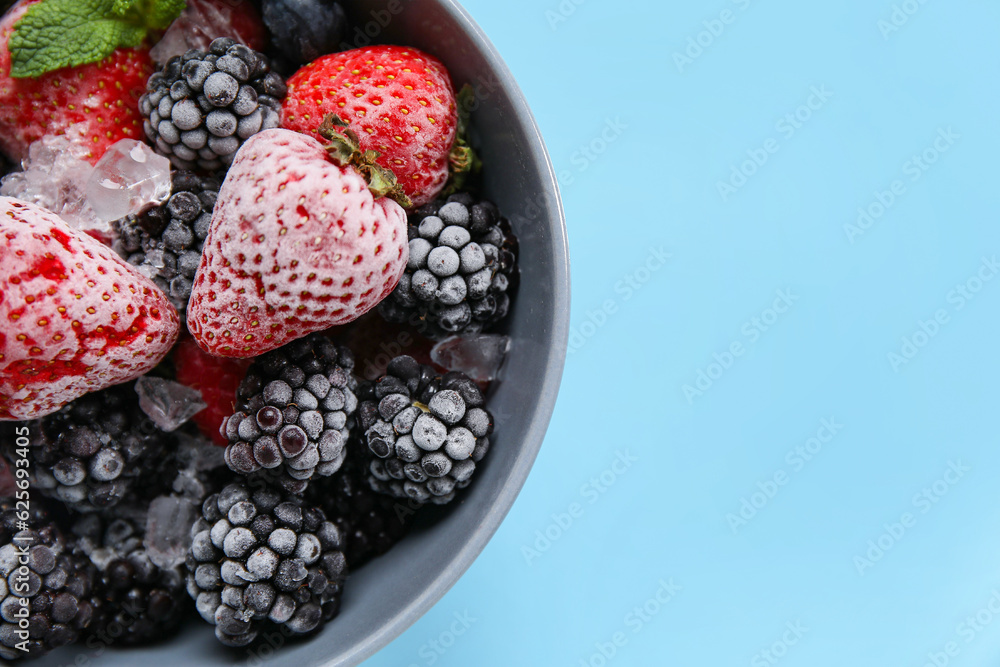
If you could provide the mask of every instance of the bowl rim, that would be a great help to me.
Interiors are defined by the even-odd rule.
[[[354,645],[349,652],[319,663],[325,667],[337,664],[359,664],[392,642],[424,615],[457,583],[485,548],[509,512],[525,483],[539,451],[554,410],[568,351],[570,304],[569,248],[566,221],[558,181],[539,128],[521,89],[493,43],[468,12],[455,0],[435,0],[467,33],[499,80],[502,88],[510,97],[517,123],[528,136],[528,149],[533,162],[539,169],[544,189],[555,195],[549,203],[551,215],[544,218],[552,221],[552,254],[554,279],[552,298],[555,315],[553,319],[552,343],[543,373],[544,381],[523,444],[507,482],[502,488],[499,496],[480,523],[480,527],[461,548],[449,567],[425,587],[418,597],[386,619],[379,628]]]

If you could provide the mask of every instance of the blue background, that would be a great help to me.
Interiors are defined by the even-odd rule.
[[[573,340],[559,401],[542,451],[518,502],[484,553],[448,596],[368,665],[572,665],[987,665],[1000,661],[1000,450],[997,446],[999,280],[992,265],[999,253],[998,198],[1000,6],[988,0],[910,1],[892,1],[702,0],[691,2],[559,0],[466,0],[465,5],[506,59],[536,114],[563,188],[573,263]]]

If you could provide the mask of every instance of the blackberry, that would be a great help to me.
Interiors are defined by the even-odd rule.
[[[95,577],[95,569],[88,559],[73,552],[64,536],[49,514],[36,499],[32,501],[26,522],[29,527],[24,529],[22,510],[16,506],[13,498],[0,499],[0,658],[12,660],[22,657],[38,657],[56,648],[76,641],[95,619],[98,609],[91,598]],[[28,600],[27,617],[23,618],[22,598]],[[20,560],[27,553],[27,564]]]
[[[408,322],[429,338],[438,339],[457,334],[480,332],[503,319],[507,314],[517,275],[517,243],[507,220],[501,217],[495,205],[487,201],[477,201],[468,194],[457,194],[421,207],[409,216],[409,257],[405,273],[392,294],[379,305],[379,312],[386,320],[397,323]]]
[[[200,506],[207,496],[218,491],[233,480],[233,474],[225,465],[223,449],[212,444],[199,434],[191,435],[192,428],[186,425],[171,434],[171,446],[162,453],[158,462],[149,466],[148,471],[142,473],[142,484],[134,484],[122,500],[111,510],[101,513],[104,517],[129,519],[141,523],[145,521],[145,512],[153,501],[160,497],[170,495],[186,500],[195,506]]]
[[[350,351],[336,345],[318,332],[262,355],[252,364],[238,390],[236,412],[225,421],[221,429],[230,442],[226,450],[226,462],[232,470],[247,475],[255,475],[281,484],[289,493],[303,493],[314,473],[328,477],[339,469],[345,457],[347,441],[357,404],[355,393],[357,383],[353,375],[354,359]]]
[[[340,50],[339,45],[346,36],[348,24],[346,15],[339,2],[327,0],[263,0],[261,8],[263,22],[270,32],[273,46],[284,57],[297,66],[314,61],[320,56]]]
[[[30,443],[28,450],[32,487],[44,495],[58,499],[77,512],[90,512],[109,508],[121,502],[135,485],[149,488],[157,482],[156,471],[164,452],[173,449],[174,436],[160,431],[140,409],[133,381],[82,396],[51,415],[26,424]],[[10,461],[15,461],[14,439],[6,439],[5,454]]]
[[[337,525],[344,539],[344,552],[352,571],[374,558],[385,553],[408,533],[418,507],[400,499],[390,497],[374,491],[369,484],[367,462],[361,443],[350,442],[345,463],[340,470],[328,479],[316,480],[310,485],[306,493],[306,500],[315,504],[323,510],[329,519]]]
[[[101,610],[88,633],[101,640],[128,645],[148,644],[163,638],[178,629],[190,603],[185,592],[185,576],[183,565],[162,568],[154,562],[144,545],[145,523],[143,516],[109,519],[91,513],[79,519],[71,528],[75,536],[74,549],[88,557],[99,570],[94,594],[101,602]]]
[[[201,616],[216,627],[216,637],[228,646],[245,646],[270,624],[282,626],[295,635],[313,631],[338,613],[346,566],[340,531],[319,508],[305,505],[300,497],[284,493],[278,486],[259,484],[252,490],[247,484],[234,483],[206,499],[202,511],[203,516],[192,528],[193,539],[187,562],[187,588]]]
[[[401,355],[391,361],[384,376],[362,388],[359,418],[364,440],[374,457],[369,464],[369,482],[376,491],[399,498],[409,498],[419,503],[444,504],[454,499],[456,490],[467,487],[477,465],[488,452],[494,419],[483,407],[484,399],[477,385],[462,373],[449,373],[439,377],[428,366],[422,366],[411,357]]]
[[[212,215],[221,183],[214,177],[201,177],[191,171],[177,171],[172,174],[172,194],[165,204],[113,222],[113,227],[118,236],[114,245],[115,251],[133,265],[138,267],[162,289],[183,318],[186,312],[194,278],[200,263],[202,247],[211,223]]]
[[[145,119],[144,132],[159,153],[169,158],[178,169],[216,171],[228,166],[244,141],[261,130],[280,127],[281,100],[288,93],[284,80],[271,67],[268,57],[228,38],[219,38],[212,42],[207,53],[194,49],[170,59],[161,70],[150,77],[146,92],[139,101],[139,110]]]

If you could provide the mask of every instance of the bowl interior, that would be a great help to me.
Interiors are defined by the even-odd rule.
[[[569,281],[565,227],[556,184],[539,134],[520,92],[495,50],[464,10],[449,0],[349,0],[357,29],[347,40],[352,47],[381,42],[412,45],[439,57],[449,69],[457,89],[466,82],[475,86],[477,101],[473,115],[474,139],[484,161],[485,192],[509,219],[520,241],[521,282],[510,320],[511,347],[501,380],[493,387],[488,405],[497,420],[492,449],[472,486],[432,524],[423,523],[393,550],[351,575],[346,584],[341,613],[316,636],[294,642],[276,633],[259,646],[230,651],[216,642],[210,627],[199,620],[187,625],[180,636],[158,647],[120,650],[97,641],[60,650],[34,663],[41,665],[69,665],[84,655],[93,664],[113,666],[156,665],[267,665],[295,667],[356,664],[394,639],[445,594],[481,551],[510,508],[533,463],[552,412],[564,362],[569,314]]]

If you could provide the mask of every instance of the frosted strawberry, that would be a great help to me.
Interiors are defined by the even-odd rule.
[[[336,140],[328,148],[309,136],[282,129],[267,130],[251,137],[236,155],[219,195],[187,311],[189,329],[201,348],[217,356],[254,357],[315,331],[354,320],[391,293],[403,273],[408,256],[406,211],[387,195],[399,196],[391,173],[379,169],[349,140],[326,126],[324,133]]]
[[[377,163],[395,173],[405,194],[418,206],[430,202],[445,186],[449,173],[449,156],[455,143],[458,124],[456,99],[448,72],[439,60],[414,48],[378,45],[323,56],[301,69],[288,80],[288,94],[283,104],[283,127],[314,136],[327,114],[339,114],[359,136],[361,149],[379,151]]]
[[[233,414],[237,400],[237,390],[245,375],[250,364],[249,360],[226,358],[210,355],[205,352],[189,337],[185,337],[174,348],[173,356],[177,382],[199,390],[207,407],[195,414],[192,419],[196,422],[203,434],[210,438],[217,446],[228,447],[229,441],[220,431],[220,425]]]
[[[0,150],[16,161],[23,159],[30,144],[44,136],[70,133],[88,148],[88,160],[93,163],[100,159],[108,147],[123,138],[142,139],[142,120],[138,111],[138,100],[153,69],[146,39],[147,30],[164,29],[183,8],[184,0],[148,0],[139,7],[136,0],[78,3],[61,0],[20,0],[0,21]]]
[[[163,293],[103,244],[73,229],[46,209],[10,198],[0,197],[0,358],[0,420],[25,420],[46,416],[81,395],[138,377],[156,365],[169,351],[179,332],[179,316]]]

